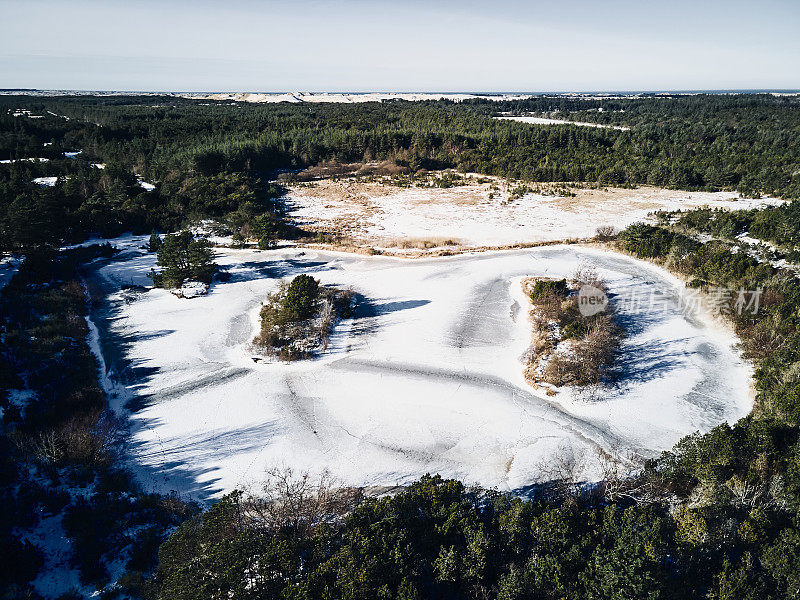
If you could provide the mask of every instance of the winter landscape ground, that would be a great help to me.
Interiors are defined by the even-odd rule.
[[[100,302],[92,317],[100,336],[106,385],[116,411],[130,410],[130,461],[146,486],[161,492],[177,491],[202,500],[261,481],[266,469],[288,465],[313,472],[327,469],[345,484],[363,486],[394,486],[433,472],[489,487],[522,492],[529,486],[552,478],[554,465],[569,462],[581,482],[600,478],[599,450],[633,461],[654,456],[690,433],[739,419],[750,411],[749,370],[734,349],[735,338],[685,302],[683,284],[659,268],[621,255],[573,246],[479,253],[424,259],[406,259],[291,248],[272,251],[218,249],[217,258],[227,280],[213,285],[209,295],[186,301],[166,292],[129,286],[145,286],[155,257],[141,248],[144,238],[119,239],[124,252],[96,269],[91,282]],[[619,382],[588,399],[567,388],[552,396],[525,383],[521,359],[530,341],[529,305],[519,281],[528,276],[570,277],[581,266],[593,266],[607,281],[630,335],[624,343]],[[317,359],[295,363],[255,362],[249,344],[255,334],[260,304],[281,280],[301,273],[356,291],[355,317],[338,323],[327,351]],[[624,302],[638,295],[640,307]]]
[[[350,179],[326,179],[293,186],[286,200],[290,215],[302,226],[310,230],[338,234],[357,244],[368,244],[386,252],[408,255],[422,249],[497,247],[594,237],[598,226],[607,225],[620,230],[635,222],[648,220],[655,211],[674,211],[705,207],[733,210],[784,204],[782,200],[766,198],[747,199],[734,192],[706,192],[673,190],[645,186],[634,189],[570,187],[571,197],[560,193],[525,193],[518,198],[511,197],[515,186],[498,178],[468,175],[460,186],[448,188],[426,186],[399,187],[390,183]]]
[[[0,519],[0,599],[65,600],[84,598],[163,600],[381,598],[754,600],[798,597],[800,554],[800,203],[797,96],[765,94],[652,95],[258,94],[0,95],[0,499],[7,508]],[[606,313],[585,313],[599,296]]]

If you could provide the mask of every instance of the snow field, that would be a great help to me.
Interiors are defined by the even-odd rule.
[[[402,240],[451,240],[462,247],[494,247],[592,237],[600,225],[610,225],[620,230],[633,223],[648,220],[651,213],[658,210],[682,210],[706,206],[728,209],[745,209],[783,202],[770,198],[759,200],[739,199],[734,192],[687,192],[645,187],[637,189],[577,190],[577,197],[569,198],[530,193],[516,200],[508,201],[508,192],[491,189],[490,184],[475,184],[444,189],[426,187],[396,188],[379,184],[345,184],[323,181],[314,188],[295,187],[291,190],[286,201],[291,216],[298,224],[325,231],[338,231],[356,240],[381,248],[393,247]]]
[[[182,300],[163,290],[112,293],[102,332],[112,402],[118,409],[130,399],[130,462],[146,487],[206,498],[260,481],[267,468],[285,466],[314,472],[327,468],[344,483],[355,485],[405,484],[428,472],[511,491],[547,479],[548,467],[566,454],[574,456],[581,479],[599,478],[598,449],[649,456],[669,448],[684,435],[745,416],[751,407],[748,391],[749,371],[732,348],[733,339],[678,310],[681,289],[663,271],[627,257],[569,246],[414,260],[295,249],[269,251],[223,250],[216,259],[229,272],[229,281],[214,284],[206,296]],[[520,357],[529,344],[528,306],[519,284],[524,276],[569,276],[582,264],[592,264],[609,283],[612,296],[663,288],[663,305],[640,314],[620,312],[632,331],[625,343],[624,378],[598,401],[587,402],[566,389],[551,399],[524,382]],[[318,359],[295,363],[253,362],[248,346],[257,331],[260,303],[282,278],[307,273],[328,284],[352,288],[359,295],[355,318],[338,324],[328,350]],[[140,282],[155,260],[127,240],[123,256],[98,270],[98,282],[111,287]]]
[[[607,128],[624,131],[630,129],[630,127],[624,126],[616,126],[603,124],[584,122],[571,121],[564,119],[557,119],[529,116],[499,116],[495,119],[504,120],[508,120],[537,125],[570,125],[598,128]]]

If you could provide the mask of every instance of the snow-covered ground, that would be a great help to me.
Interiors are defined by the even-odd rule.
[[[45,158],[22,158],[20,159],[12,159],[0,160],[0,164],[11,164],[19,162],[47,162],[51,159]]]
[[[586,122],[581,122],[558,119],[547,118],[531,116],[498,116],[497,119],[518,121],[524,123],[540,125],[572,125],[599,128],[607,128],[624,131],[630,129],[630,127],[624,126],[617,126],[594,123]]]
[[[13,117],[26,117],[34,119],[40,119],[45,117],[42,115],[37,115],[33,114],[30,110],[26,109],[17,109],[14,111],[9,111]]]
[[[19,256],[7,256],[0,259],[0,289],[6,286],[11,280],[17,272],[23,260],[23,258]]]
[[[740,199],[735,192],[688,192],[649,187],[633,189],[576,189],[576,197],[547,196],[533,192],[510,202],[508,190],[496,189],[502,182],[492,179],[480,185],[476,176],[470,185],[449,188],[419,187],[400,188],[376,183],[364,183],[348,180],[316,182],[312,187],[292,187],[286,201],[290,214],[299,224],[314,229],[344,233],[354,239],[380,247],[391,246],[402,240],[431,238],[454,241],[465,246],[500,246],[595,236],[597,226],[608,225],[621,229],[635,222],[647,219],[649,214],[658,210],[683,210],[704,206],[729,209],[745,209],[783,202],[775,199]]]
[[[566,456],[575,456],[582,478],[598,478],[597,449],[648,456],[670,447],[683,435],[740,418],[750,411],[749,371],[732,348],[733,338],[677,309],[684,288],[662,270],[626,257],[568,245],[414,260],[299,249],[218,251],[217,261],[229,273],[228,281],[215,283],[207,295],[185,301],[163,290],[119,289],[123,286],[145,285],[155,257],[138,249],[146,238],[124,238],[119,245],[126,250],[91,276],[90,287],[112,293],[106,306],[92,313],[101,336],[92,343],[103,350],[108,372],[103,380],[117,411],[130,400],[130,459],[145,486],[205,498],[260,481],[266,468],[285,465],[314,471],[325,468],[348,484],[398,484],[431,472],[502,489],[519,489],[546,478],[548,469]],[[551,398],[525,384],[520,357],[529,344],[530,328],[519,283],[523,276],[570,276],[580,264],[594,264],[618,298],[664,290],[655,303],[645,302],[640,314],[620,303],[620,313],[628,328],[622,382],[600,400],[589,402],[564,393]],[[355,318],[339,323],[326,354],[315,360],[293,363],[254,363],[247,345],[257,331],[260,302],[284,278],[307,272],[327,284],[353,288],[359,295]]]

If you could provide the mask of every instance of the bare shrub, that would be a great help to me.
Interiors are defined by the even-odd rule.
[[[598,240],[603,241],[607,241],[616,238],[616,230],[613,226],[609,225],[601,225],[596,228],[596,236]]]
[[[387,240],[386,245],[390,247],[395,247],[403,249],[428,249],[446,246],[457,246],[461,244],[460,240],[446,237],[430,237],[428,238],[395,238]]]
[[[538,463],[537,467],[546,481],[554,486],[554,491],[561,497],[575,496],[580,493],[581,483],[580,476],[586,465],[584,453],[578,452],[571,444],[563,443],[551,455]]]
[[[408,173],[410,169],[406,166],[398,165],[395,161],[385,161],[363,164],[356,173],[357,176],[395,176]]]
[[[579,287],[583,285],[590,285],[600,290],[607,291],[607,285],[604,279],[600,276],[595,268],[591,265],[581,264],[576,270],[571,279],[574,286]]]
[[[73,417],[60,426],[38,432],[32,439],[21,440],[19,446],[42,464],[59,465],[64,464],[107,465],[114,459],[121,433],[121,421],[109,411],[104,411],[94,411]]]
[[[588,333],[584,337],[581,344],[581,352],[585,359],[594,364],[603,365],[609,363],[612,359],[619,345],[619,331],[609,315],[600,315],[590,324]]]
[[[756,324],[741,328],[738,333],[743,342],[742,343],[746,358],[758,361],[762,360],[780,349],[784,344],[786,340],[786,336],[779,331],[774,325],[775,324],[766,320],[755,323]]]
[[[246,522],[252,527],[274,531],[289,531],[302,537],[308,536],[321,524],[337,522],[362,501],[362,495],[360,489],[340,486],[326,470],[314,479],[308,472],[297,474],[290,468],[268,470],[266,479],[258,492],[249,494],[243,499],[242,506]]]
[[[553,342],[552,337],[548,335],[541,329],[537,329],[533,334],[530,349],[536,354],[540,354],[553,346]]]
[[[319,322],[318,326],[322,334],[320,337],[320,345],[322,350],[327,349],[329,338],[328,334],[331,330],[333,326],[336,314],[334,308],[334,302],[329,298],[323,298],[321,302],[321,306],[319,310]]]
[[[570,385],[574,383],[574,378],[575,364],[570,358],[562,354],[551,354],[542,373],[542,380],[552,385],[559,386]]]
[[[65,454],[65,449],[59,436],[55,430],[47,430],[37,434],[34,439],[27,444],[23,444],[23,450],[28,445],[27,449],[40,463],[57,465],[63,462]]]
[[[643,466],[642,458],[631,453],[623,455],[614,447],[608,452],[598,447],[597,457],[601,470],[601,479],[598,486],[598,492],[605,499],[612,502],[627,499],[642,503],[655,501],[657,495],[651,483],[636,475]]]

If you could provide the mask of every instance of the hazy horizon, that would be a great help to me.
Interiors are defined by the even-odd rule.
[[[10,88],[0,88],[0,94],[19,91],[30,91],[42,93],[55,93],[62,92],[80,94],[84,93],[119,94],[190,94],[194,95],[211,94],[257,94],[274,95],[297,94],[330,94],[353,95],[385,94],[456,95],[494,96],[509,95],[565,95],[574,94],[585,95],[600,94],[604,95],[667,94],[747,94],[772,93],[800,94],[800,88],[753,88],[731,89],[656,89],[620,90],[610,89],[582,90],[578,89],[566,90],[503,90],[493,91],[471,90],[425,90],[407,89],[393,90],[373,89],[356,91],[343,89],[308,90],[298,89],[268,90],[246,89],[209,89],[205,90],[157,89],[106,89],[30,88],[14,87]]]
[[[698,2],[642,3],[629,0],[609,0],[604,3],[576,0],[563,4],[511,1],[488,4],[468,1],[349,2],[345,4],[314,0],[284,3],[237,0],[221,4],[207,0],[176,0],[168,1],[76,0],[66,3],[55,0],[0,1],[0,88],[91,91],[259,91],[436,92],[465,93],[534,90],[526,93],[644,91],[800,90],[800,3],[789,0],[769,0],[756,4],[742,0]]]

